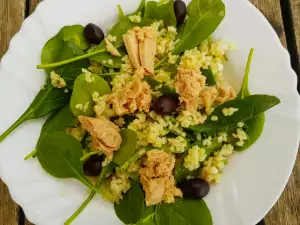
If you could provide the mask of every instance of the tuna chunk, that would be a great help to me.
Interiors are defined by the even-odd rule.
[[[156,34],[155,30],[151,27],[144,27],[142,28],[138,27],[132,28],[134,29],[128,31],[123,37],[124,42],[131,62],[134,68],[139,69],[142,65],[146,71],[147,73],[154,74],[154,60],[156,52]]]
[[[110,52],[112,56],[120,57],[121,55],[119,52],[107,38],[105,38],[106,47],[108,52]]]
[[[82,125],[82,128],[88,132],[89,132],[93,139],[91,145],[92,149],[102,150],[107,156],[112,154],[112,152],[117,150],[119,149],[122,142],[122,138],[119,132],[120,130],[118,126],[108,120],[104,118],[94,118],[82,116],[79,116],[78,118]]]
[[[123,39],[128,53],[129,58],[133,67],[137,69],[138,69],[142,66],[141,65],[139,57],[139,46],[137,38],[134,32],[132,31],[128,31],[127,33],[123,35]]]
[[[141,176],[140,175],[140,180],[143,186],[145,193],[145,197],[147,206],[154,205],[163,202],[171,203],[175,202],[175,197],[182,197],[182,191],[175,186],[175,181],[174,177],[172,173],[175,165],[175,157],[172,155],[160,150],[152,150],[147,152],[146,156],[142,159],[141,168],[139,172]]]

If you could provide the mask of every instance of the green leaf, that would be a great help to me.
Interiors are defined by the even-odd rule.
[[[142,217],[144,210],[145,205],[144,194],[142,188],[141,188],[139,183],[135,181],[131,181],[131,187],[119,204],[114,203],[114,208],[117,216],[124,224],[128,224],[135,223]]]
[[[65,93],[63,89],[54,88],[51,84],[47,84],[45,88],[39,91],[39,92],[31,104],[28,108],[18,120],[6,131],[0,136],[0,142],[4,140],[9,134],[22,124],[27,121],[33,119],[37,119],[42,117],[62,107],[67,104],[70,98],[70,94],[69,93]]]
[[[47,41],[42,50],[41,57],[41,64],[51,64],[60,61],[69,59],[74,57],[80,55],[84,54],[83,50],[88,47],[83,35],[83,30],[84,28],[80,25],[76,25],[72,26],[66,26],[61,29],[58,34],[53,37]],[[48,75],[52,70],[49,68],[45,69]]]
[[[124,129],[120,131],[120,133],[122,137],[122,142],[119,150],[114,153],[113,161],[118,165],[121,166],[125,164],[134,154],[136,149],[137,139],[137,135],[135,131],[128,129]]]
[[[209,210],[206,204],[203,200],[193,200],[177,199],[175,203],[169,204],[164,203],[157,205],[156,209],[155,214],[157,225],[212,225],[213,223],[211,215]]]
[[[242,99],[238,99],[229,101],[217,107],[214,111],[208,118],[206,122],[202,125],[198,125],[190,127],[189,129],[198,132],[210,132],[222,129],[227,128],[238,123],[238,122],[245,121],[254,117],[263,112],[264,112],[280,103],[280,101],[277,97],[273,96],[265,95],[253,95]],[[230,107],[238,109],[233,115],[229,116],[224,116],[222,112],[223,108],[230,108]],[[213,116],[218,116],[218,121],[212,121],[211,118]]]
[[[69,89],[73,89],[74,82],[77,77],[81,74],[82,74],[82,68],[87,69],[89,66],[90,65],[89,60],[85,59],[82,60],[78,61],[77,61],[55,69],[55,72],[58,74],[66,81],[68,90]]]
[[[119,57],[113,56],[109,53],[108,52],[104,52],[99,54],[98,54],[91,57],[89,59],[100,63],[105,66],[111,68],[120,68],[123,63],[122,58],[123,57]],[[110,58],[113,62],[113,65],[107,64],[109,63],[105,63],[102,61],[108,61]],[[119,51],[122,56],[124,56],[124,52],[120,51]]]
[[[241,90],[238,95],[237,98],[241,98],[242,99],[246,97],[251,95],[249,90],[248,85],[250,70],[253,56],[254,52],[254,50],[252,47],[251,49],[248,57],[247,64],[244,77],[242,86]]]
[[[198,46],[200,44],[212,34],[216,29],[219,25],[223,19],[225,15],[225,7],[224,3],[220,0],[192,0],[190,4],[188,5],[187,9],[188,19],[181,39],[172,52],[172,54],[178,54],[180,53]]]
[[[94,104],[93,100],[92,95],[94,92],[98,92],[100,96],[107,94],[111,92],[111,89],[109,85],[104,79],[99,76],[92,74],[91,76],[92,82],[88,83],[86,80],[86,76],[85,74],[81,74],[76,78],[72,95],[70,103],[71,110],[74,115],[76,116],[80,115],[91,116],[94,114],[93,109]],[[82,110],[75,106],[79,105],[78,104],[83,106],[88,103],[88,106],[86,110]]]
[[[72,178],[76,179],[80,181],[92,190],[98,193],[104,194],[101,192],[88,181],[83,172],[82,165],[80,159],[83,155],[83,150],[80,143],[76,139],[69,135],[64,132],[59,131],[50,133],[41,141],[39,146],[37,150],[37,156],[40,163],[43,169],[51,175],[57,178]]]
[[[147,207],[144,212],[141,218],[136,224],[137,225],[156,225],[155,218],[154,219],[155,211],[155,206],[149,206],[151,207]]]
[[[261,113],[256,116],[244,122],[246,127],[247,127],[246,131],[248,138],[248,139],[244,144],[242,147],[236,146],[235,145],[235,150],[238,151],[242,151],[247,149],[251,146],[258,140],[261,135],[263,131],[265,119],[265,117],[264,113]]]
[[[124,17],[124,13],[120,4],[118,4],[119,18],[120,19]]]
[[[153,1],[148,1],[146,5],[144,18],[143,19],[143,26],[151,25],[152,23],[156,21],[163,20],[166,27],[171,26],[172,26],[176,27],[177,21],[176,22],[176,17],[174,11],[174,0],[169,0],[169,1],[163,4],[164,3]]]
[[[175,168],[175,179],[177,183],[180,183],[184,181],[189,176],[197,177],[198,173],[198,170],[191,171],[186,168],[181,164],[182,165],[180,165],[176,167]]]
[[[214,75],[210,66],[208,69],[201,69],[202,75],[206,77],[206,83],[208,86],[212,86],[216,85],[216,83]]]
[[[82,50],[86,50],[89,46],[89,44],[85,38],[84,33],[84,27],[81,25],[75,25],[71,26],[65,26],[63,29],[63,39],[65,42],[69,42],[73,43],[77,46]]]
[[[96,194],[95,190],[94,192],[93,190],[87,199],[86,199],[78,209],[64,224],[64,225],[68,225],[72,223],[80,214],[86,207],[91,201],[95,196]],[[104,181],[106,177],[106,175],[112,172],[115,166],[115,164],[114,163],[110,163],[110,164],[102,168],[102,170],[99,176],[97,181],[96,188],[99,188]]]
[[[39,137],[38,142],[36,147],[38,148],[39,145],[42,140],[50,133],[56,131],[64,131],[69,127],[75,122],[76,118],[72,113],[70,109],[69,105],[67,105],[49,117],[43,126]]]

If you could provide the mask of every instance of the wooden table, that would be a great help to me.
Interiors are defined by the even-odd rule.
[[[282,43],[289,51],[291,55],[291,62],[294,69],[300,77],[300,0],[250,0],[268,19],[276,31]],[[289,182],[285,190],[280,199],[266,217],[265,222],[266,225],[300,225],[300,156],[298,155],[297,162]],[[11,38],[19,29],[23,21],[35,8],[39,1],[40,0],[0,0],[0,59],[6,51]],[[12,201],[6,186],[0,181],[0,225],[30,225],[31,223],[27,221],[20,207]]]

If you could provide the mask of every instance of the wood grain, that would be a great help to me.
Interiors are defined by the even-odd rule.
[[[30,3],[30,9],[29,10],[30,14],[33,12],[40,1],[41,0],[31,0]]]
[[[298,65],[300,69],[300,0],[289,0],[290,2],[291,9],[292,15],[292,19],[294,31],[296,39],[296,45],[298,56]],[[300,77],[300,74],[299,75]]]
[[[7,50],[9,42],[12,37],[19,29],[23,21],[25,12],[25,0],[0,0],[0,59]],[[0,180],[0,225],[18,225],[18,209],[19,209],[18,205],[13,202],[11,198],[7,189],[6,185]]]
[[[298,153],[296,164],[291,177],[287,185],[285,190],[279,200],[269,213],[265,216],[265,225],[299,225],[300,221],[300,196],[299,192],[300,188],[300,156]],[[279,37],[283,45],[283,46],[287,47],[287,45],[283,23],[280,4],[280,0],[250,0],[266,17],[269,21],[275,30]],[[296,32],[298,32],[298,54],[300,50],[300,0],[290,0],[296,4],[292,9],[294,8],[295,18],[294,20],[296,20],[298,29]],[[297,4],[298,9],[295,9]]]
[[[30,7],[29,10],[29,14],[33,13],[35,9],[40,1],[41,0],[31,0],[29,6]],[[25,222],[24,220],[25,224],[23,225],[35,225],[29,221],[25,218]]]

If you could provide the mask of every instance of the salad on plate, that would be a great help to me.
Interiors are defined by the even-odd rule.
[[[137,10],[131,14],[125,16],[122,9],[118,4],[119,19],[106,36],[99,26],[91,23],[85,26],[77,24],[63,27],[57,34],[46,42],[41,52],[41,64],[36,67],[45,70],[46,80],[33,102],[20,118],[0,137],[1,142],[18,126],[28,120],[49,116],[42,129],[36,148],[24,159],[36,158],[44,170],[54,177],[63,179],[70,178],[76,179],[90,189],[90,196],[64,224],[71,224],[97,193],[106,200],[112,202],[117,216],[124,224],[173,225],[177,224],[206,225],[213,224],[211,214],[203,198],[209,194],[210,186],[220,183],[222,174],[232,155],[247,149],[258,140],[263,130],[266,111],[280,103],[278,97],[261,94],[252,95],[248,88],[249,73],[254,50],[250,50],[241,91],[237,92],[224,77],[223,69],[230,60],[226,53],[237,49],[234,44],[212,39],[212,35],[223,19],[226,13],[224,3],[220,0],[192,0],[188,6],[181,0],[142,1]]]

